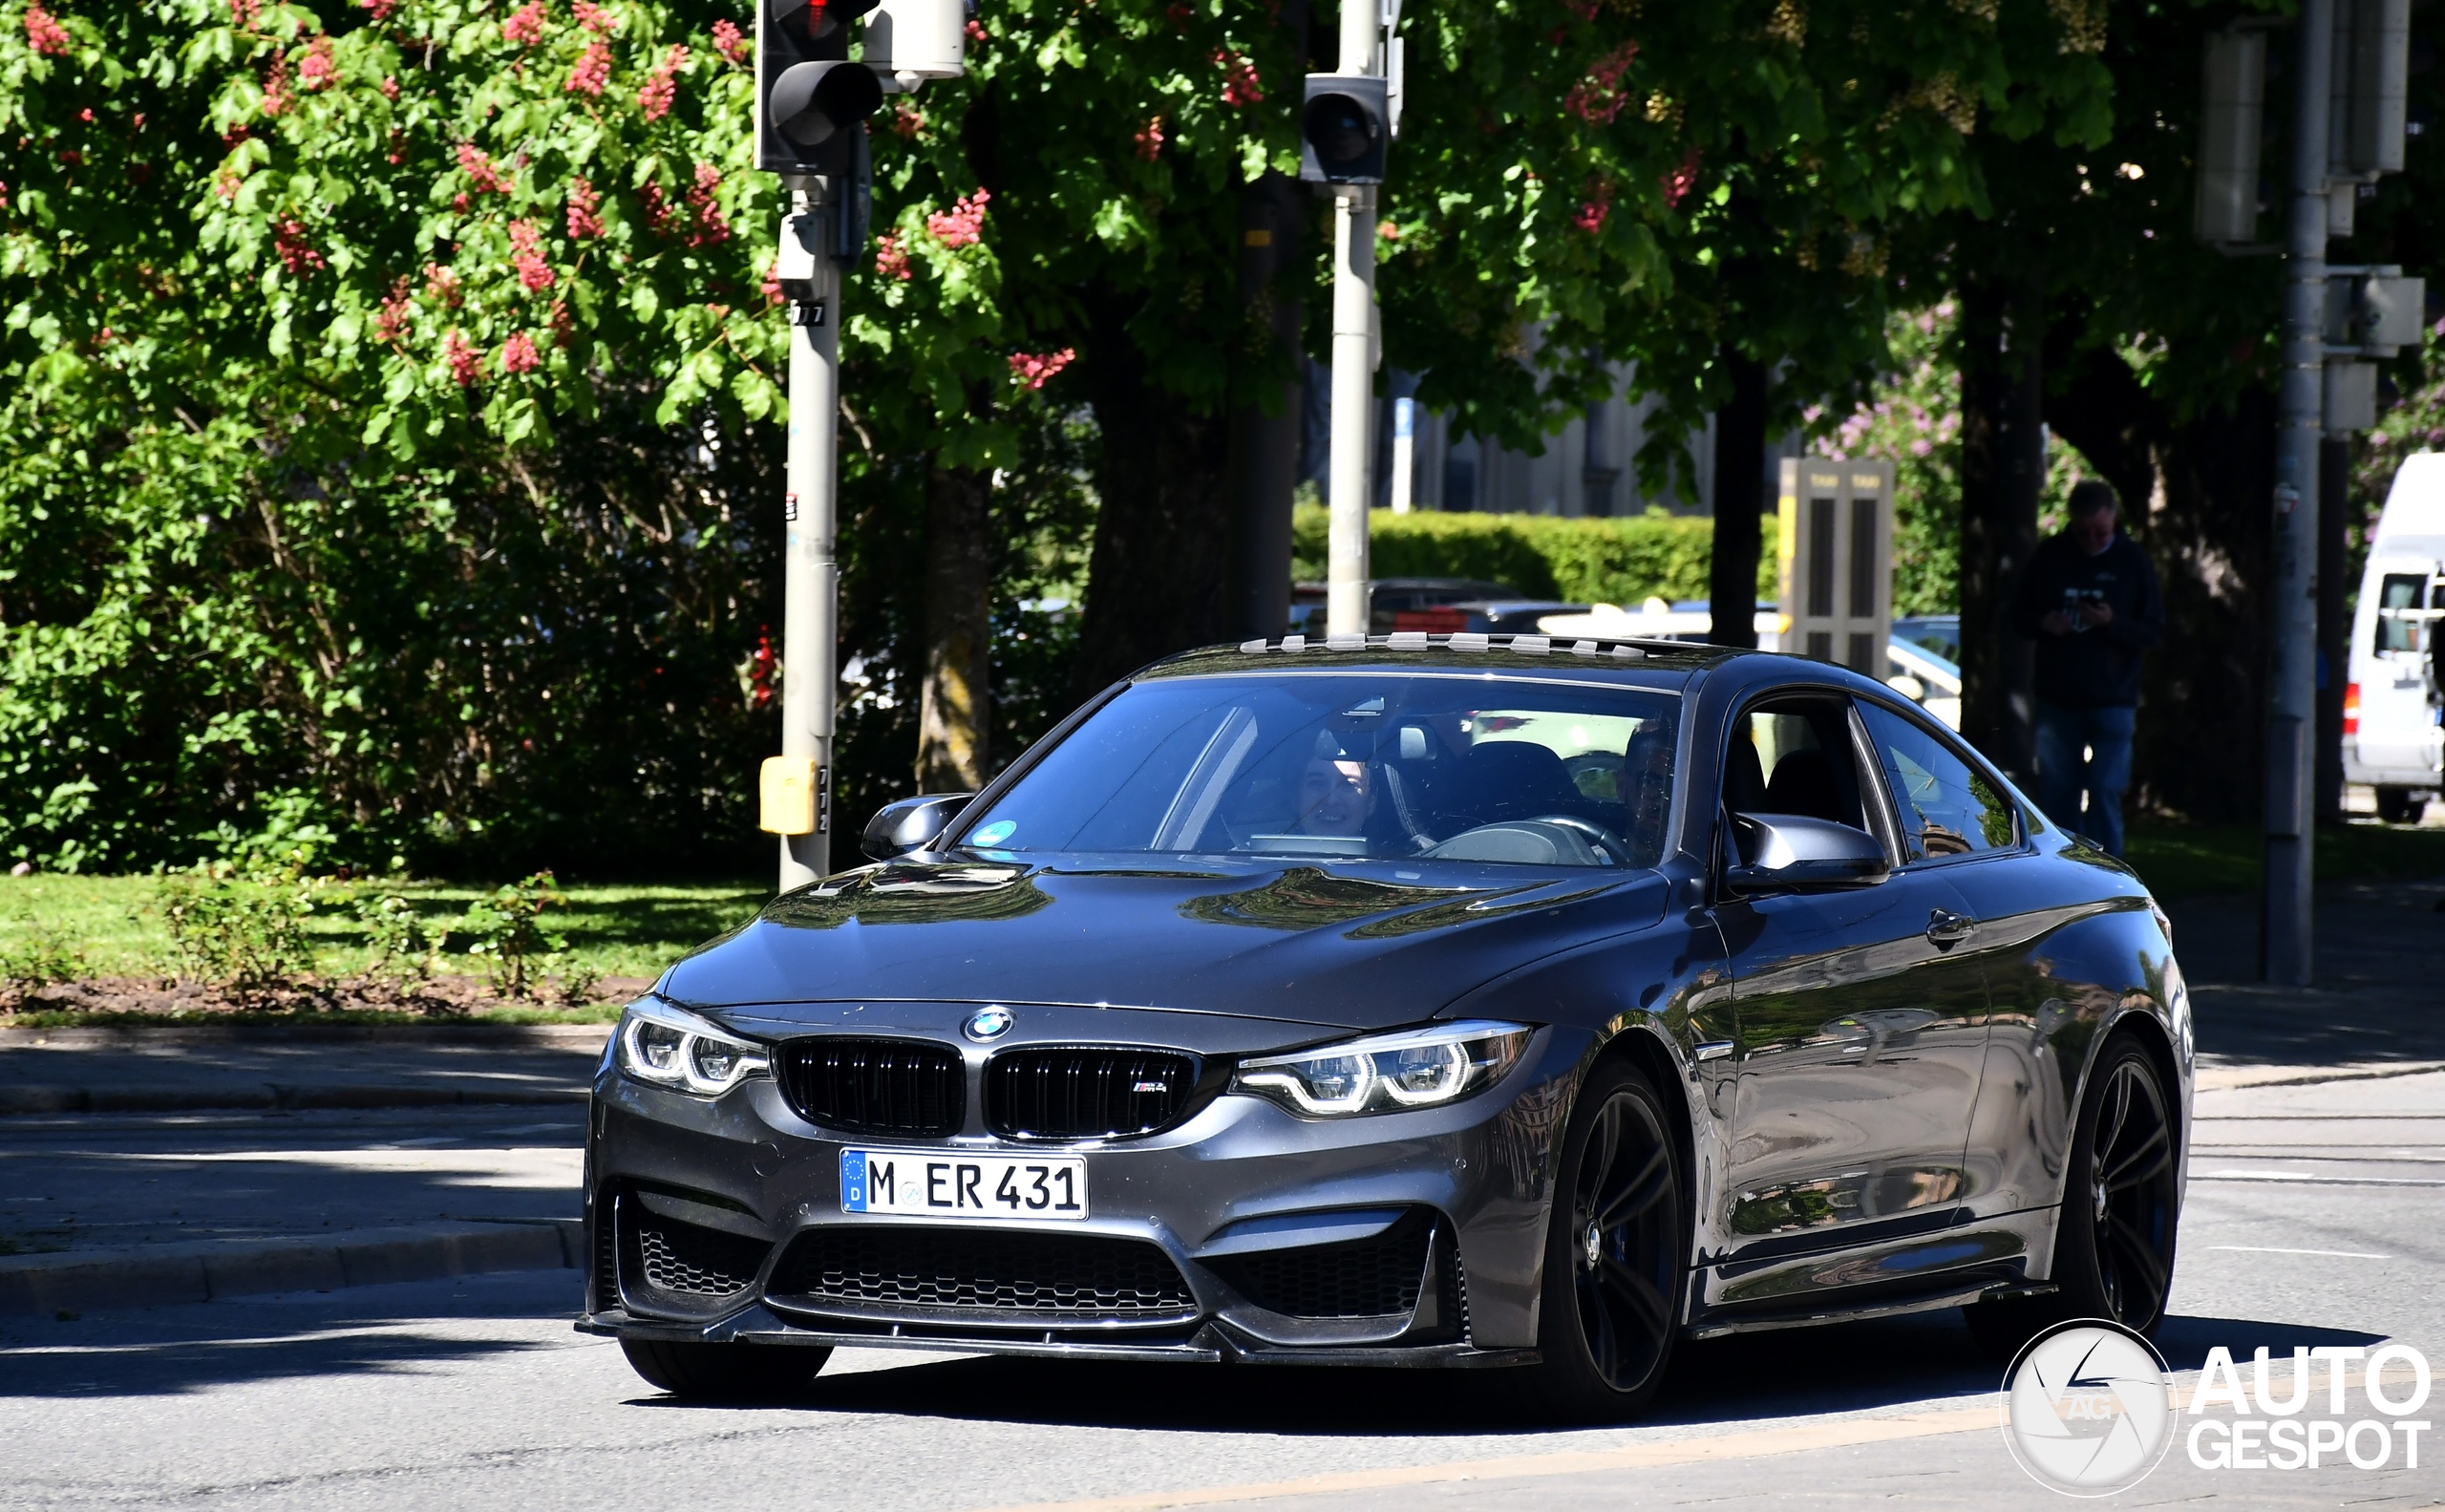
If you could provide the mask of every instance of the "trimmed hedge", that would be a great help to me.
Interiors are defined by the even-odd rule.
[[[1578,518],[1480,513],[1393,513],[1371,511],[1371,566],[1373,577],[1459,577],[1504,583],[1532,598],[1633,607],[1651,596],[1676,602],[1708,597],[1712,524],[1711,518],[1673,516],[1657,509],[1634,518]],[[1324,579],[1328,555],[1328,511],[1319,505],[1298,508],[1294,518],[1294,576],[1302,582]],[[1774,517],[1767,516],[1758,582],[1760,599],[1773,599],[1777,593]]]

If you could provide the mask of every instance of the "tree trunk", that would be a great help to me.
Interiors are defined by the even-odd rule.
[[[1713,467],[1713,528],[1710,574],[1711,643],[1720,646],[1755,649],[1756,576],[1760,559],[1764,463],[1767,450],[1768,372],[1764,365],[1726,343],[1720,352],[1732,381],[1732,398],[1717,412]]]
[[[1242,639],[1281,636],[1287,628],[1292,553],[1292,501],[1300,453],[1302,303],[1298,279],[1305,204],[1296,181],[1269,172],[1241,189],[1239,291],[1244,315],[1243,339],[1234,354],[1228,471],[1234,527],[1223,634]]]
[[[2009,632],[2009,601],[2036,543],[2036,514],[2045,473],[2043,413],[2043,278],[2027,272],[1990,280],[1966,279],[1961,292],[1962,514],[1960,593],[1964,735],[2019,782],[2033,779],[2033,643]]]
[[[921,793],[977,792],[989,777],[991,607],[993,591],[989,479],[971,468],[935,468],[928,477],[925,607],[925,666],[922,684],[916,781]]]
[[[1153,659],[1229,637],[1225,579],[1232,554],[1233,525],[1226,484],[1227,415],[1196,411],[1186,399],[1158,388],[1129,330],[1135,304],[1102,296],[1090,305],[1084,361],[1101,442],[1095,473],[1100,501],[1090,559],[1090,579],[1073,690],[1081,700]]]

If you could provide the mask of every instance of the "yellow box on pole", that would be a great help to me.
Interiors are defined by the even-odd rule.
[[[812,756],[773,756],[762,761],[759,777],[760,829],[781,835],[803,835],[815,832],[817,814],[817,763]]]

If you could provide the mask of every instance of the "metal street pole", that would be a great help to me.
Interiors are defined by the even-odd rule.
[[[842,209],[824,202],[835,186],[820,177],[795,177],[788,181],[793,207],[781,223],[779,273],[793,292],[786,475],[782,724],[782,757],[813,763],[814,827],[810,833],[780,835],[778,886],[784,892],[827,875],[837,687],[838,604],[836,436],[840,397],[839,347],[839,268],[832,256],[827,216]]]
[[[1372,185],[1336,186],[1331,368],[1331,419],[1329,471],[1329,558],[1328,633],[1364,635],[1370,630],[1366,586],[1370,574],[1368,522],[1371,500],[1372,383],[1374,361],[1374,267],[1376,191]],[[1381,0],[1343,0],[1340,15],[1340,73],[1380,75]]]
[[[2262,969],[2270,984],[2307,986],[2312,976],[2313,735],[2315,727],[2317,535],[2324,393],[2329,134],[2335,0],[2303,0],[2297,26],[2296,101],[2286,249],[2286,282],[2275,479],[2270,598]]]

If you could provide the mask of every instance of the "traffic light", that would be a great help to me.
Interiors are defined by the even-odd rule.
[[[758,168],[785,173],[837,175],[853,170],[863,121],[881,107],[882,90],[873,72],[861,63],[848,62],[848,22],[875,8],[877,0],[762,0],[758,11],[756,158]]]
[[[1375,184],[1384,181],[1390,125],[1387,78],[1365,75],[1311,75],[1307,77],[1302,124],[1302,181],[1341,184]]]

